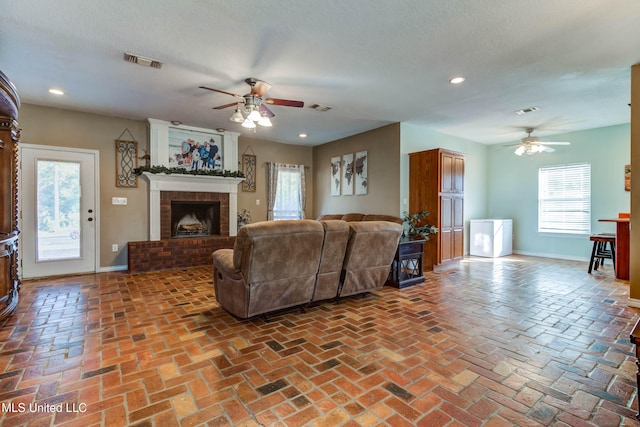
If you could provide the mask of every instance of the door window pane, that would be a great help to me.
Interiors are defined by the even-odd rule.
[[[67,259],[75,259],[80,258],[80,164],[76,162],[66,162],[46,160],[37,160],[37,195],[36,199],[37,219],[37,261],[47,261]]]

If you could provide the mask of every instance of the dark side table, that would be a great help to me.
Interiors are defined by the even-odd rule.
[[[403,288],[424,282],[423,265],[424,240],[411,240],[403,238],[400,241],[392,264],[388,280],[386,281],[385,285],[399,288]]]
[[[640,318],[636,323],[630,335],[630,339],[631,343],[635,345],[636,362],[637,370],[636,375],[637,389],[637,393],[640,392]],[[640,420],[640,408],[639,411],[636,415],[636,418]],[[640,399],[639,404],[640,406]]]

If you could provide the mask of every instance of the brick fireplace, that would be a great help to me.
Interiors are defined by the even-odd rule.
[[[211,226],[207,232],[198,233],[198,237],[209,236],[229,236],[229,195],[225,193],[197,192],[163,191],[160,195],[160,238],[164,239],[184,237],[179,232],[177,223],[181,221],[184,216],[192,215],[199,218],[195,220],[206,220],[202,217],[207,216],[207,211],[212,211]],[[199,216],[198,212],[203,212]],[[189,233],[184,233],[187,237]]]
[[[170,206],[165,204],[174,199],[189,201],[203,201],[208,200],[221,202],[220,214],[221,218],[221,236],[235,236],[237,231],[237,197],[238,185],[244,178],[232,178],[208,176],[151,174],[145,172],[143,176],[149,183],[149,239],[153,241],[169,238],[170,234],[170,225],[166,225],[165,233],[161,232],[163,219],[170,222]],[[224,202],[225,208],[221,207]]]
[[[233,247],[237,230],[237,188],[242,178],[182,175],[169,175],[144,173],[143,177],[149,182],[149,241],[128,242],[128,266],[130,273],[186,267],[211,263],[211,253],[216,249]],[[176,235],[175,230],[176,223],[175,212],[176,206],[188,213],[189,205],[193,205],[193,217],[199,221],[187,221],[205,223],[205,213],[212,209],[210,220],[219,222],[209,228],[205,236],[204,231],[194,236]],[[175,213],[172,221],[172,208]]]

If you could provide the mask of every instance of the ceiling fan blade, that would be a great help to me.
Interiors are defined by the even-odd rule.
[[[275,115],[271,110],[267,108],[265,104],[264,103],[260,105],[259,110],[262,114],[264,112],[267,117],[271,118],[275,116]]]
[[[272,86],[272,85],[266,82],[260,80],[256,80],[254,86],[252,87],[251,94],[255,94],[260,97],[262,97],[269,91]]]
[[[232,102],[234,103],[231,103],[214,107],[212,107],[212,109],[219,110],[224,109],[229,107],[238,105],[240,103],[236,102]]]
[[[271,105],[275,105],[293,107],[301,108],[304,107],[304,102],[300,101],[271,98],[265,98],[264,102]]]
[[[555,149],[550,147],[544,146],[542,147],[544,152],[554,152],[555,150]]]
[[[232,93],[217,89],[211,88],[204,86],[199,86],[199,88],[207,90],[224,94],[232,96],[239,98],[244,98],[240,95],[234,94]]]
[[[543,145],[570,145],[570,142],[538,142],[538,144]]]

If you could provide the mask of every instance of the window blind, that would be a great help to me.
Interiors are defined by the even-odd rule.
[[[591,172],[590,163],[576,164],[541,167],[539,171],[538,202],[538,231],[550,233],[590,234],[591,218],[590,202],[591,196],[590,188]]]

